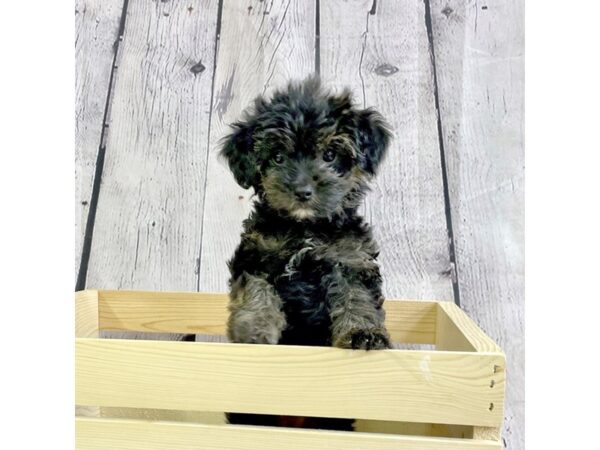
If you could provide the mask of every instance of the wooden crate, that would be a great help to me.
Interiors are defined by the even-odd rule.
[[[100,339],[100,330],[111,330],[225,335],[228,297],[224,294],[145,292],[88,290],[76,293],[76,448],[80,450],[128,449],[151,450],[216,449],[231,450],[320,449],[495,450],[501,449],[500,431],[503,418],[505,379],[505,358],[502,350],[473,323],[463,311],[450,302],[387,300],[385,304],[387,315],[386,324],[395,343],[425,344],[426,350],[358,351],[319,347],[251,345],[223,343],[112,339]],[[357,418],[357,432],[347,432],[244,426],[224,424],[222,411],[324,417]]]

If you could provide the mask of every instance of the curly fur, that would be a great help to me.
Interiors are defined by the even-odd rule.
[[[391,135],[382,117],[374,110],[356,108],[348,91],[333,96],[324,90],[316,78],[311,78],[302,83],[289,85],[285,90],[276,92],[270,100],[259,97],[242,121],[233,124],[233,131],[225,140],[222,151],[237,182],[245,188],[253,187],[257,195],[253,211],[245,222],[240,244],[229,262],[231,295],[228,335],[233,342],[302,345],[334,346],[357,349],[380,349],[390,347],[389,336],[384,325],[382,282],[376,259],[379,252],[369,227],[356,212],[386,152]]]
[[[232,282],[229,307],[230,315],[228,321],[228,338],[233,342],[239,342],[265,344],[277,344],[286,325],[286,320],[282,308],[283,304],[281,299],[271,284],[263,278],[254,276],[245,273]]]

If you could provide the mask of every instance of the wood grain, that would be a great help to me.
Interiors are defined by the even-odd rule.
[[[503,435],[508,449],[524,449],[524,292],[523,133],[523,1],[507,0],[495,2],[431,0],[431,13],[442,125],[447,168],[450,199],[457,253],[458,276],[462,307],[505,351],[507,359],[507,378],[506,420]]]
[[[235,247],[239,243],[242,221],[250,214],[252,190],[244,190],[236,184],[224,161],[217,157],[220,141],[228,131],[228,125],[241,117],[242,112],[256,96],[270,93],[275,87],[283,87],[292,79],[301,79],[314,72],[315,18],[315,1],[261,1],[253,0],[248,2],[224,1],[217,67],[215,78],[213,110],[210,133],[210,151],[205,196],[204,226],[198,286],[200,291],[217,292],[226,291],[229,274],[225,263],[233,254]]]
[[[121,340],[84,339],[76,340],[76,404],[83,405],[168,409],[188,411],[225,411],[309,416],[359,418],[379,420],[487,426],[498,426],[502,420],[503,390],[503,373],[494,373],[494,367],[501,364],[504,355],[490,353],[389,350],[373,352],[345,350],[323,347],[284,346]],[[499,389],[489,389],[492,378]],[[496,407],[488,408],[492,402]]]
[[[334,0],[321,2],[321,52],[321,75],[326,83],[337,88],[350,87],[358,103],[364,106],[373,106],[382,113],[392,126],[394,139],[388,155],[366,201],[365,207],[367,220],[374,226],[375,235],[381,247],[380,258],[386,296],[393,297],[447,300],[453,299],[440,161],[433,92],[432,64],[428,56],[428,43],[423,2],[408,0],[386,2]]]
[[[81,253],[92,191],[97,156],[101,141],[104,115],[114,54],[114,45],[118,38],[119,23],[121,16],[123,0],[76,0],[75,5],[75,165],[75,272],[77,273],[81,260]]]
[[[480,440],[384,435],[327,431],[245,426],[227,426],[144,421],[140,420],[97,419],[80,418],[76,419],[76,450],[104,450],[108,448],[115,448],[133,450],[187,450],[191,448],[200,448],[208,450],[279,450],[283,448],[291,450],[317,449],[322,450],[337,450],[341,448],[351,450],[500,450],[502,446],[490,441]]]
[[[131,0],[128,7],[126,25],[111,111],[105,162],[87,281],[87,287],[194,290],[201,233],[209,115],[218,1],[205,1],[201,7],[189,9],[190,3],[186,1],[154,2]],[[204,65],[205,71],[191,70],[200,62]]]

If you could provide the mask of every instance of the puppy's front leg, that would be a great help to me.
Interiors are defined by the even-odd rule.
[[[286,325],[286,319],[282,307],[282,301],[272,285],[265,278],[244,273],[232,282],[229,309],[230,313],[228,322],[227,333],[230,341],[240,343],[271,344],[277,344]]]
[[[332,342],[335,347],[358,349],[381,349],[390,348],[390,339],[384,323],[385,319],[385,312],[382,307],[383,298],[374,296],[373,292],[365,287],[355,276],[349,275],[339,268],[335,268],[332,274],[328,290],[328,296],[330,307]]]

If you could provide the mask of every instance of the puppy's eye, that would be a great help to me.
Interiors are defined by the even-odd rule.
[[[282,164],[284,160],[284,156],[280,153],[277,153],[274,157],[273,159],[276,164]]]
[[[335,159],[336,155],[335,151],[328,149],[323,154],[323,160],[326,162],[331,162]]]

